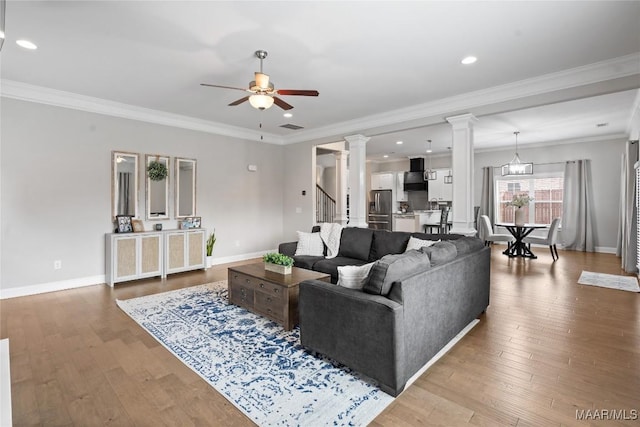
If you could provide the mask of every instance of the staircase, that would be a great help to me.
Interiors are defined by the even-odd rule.
[[[336,201],[320,186],[316,184],[316,223],[321,223],[325,222],[330,223],[335,221],[336,211]]]

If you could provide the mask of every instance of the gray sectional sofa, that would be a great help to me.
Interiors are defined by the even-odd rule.
[[[302,345],[310,351],[322,354],[375,380],[383,391],[395,397],[402,392],[408,380],[466,326],[484,312],[489,305],[490,251],[479,239],[454,235],[435,235],[354,228],[345,228],[342,233],[339,255],[335,258],[293,256],[297,266],[331,274],[333,284],[337,281],[337,267],[343,265],[360,265],[377,260],[362,291],[319,281],[305,281],[300,284],[299,297],[300,336]],[[411,236],[426,240],[442,240],[429,247],[404,252]],[[279,252],[294,256],[296,242],[280,244]]]

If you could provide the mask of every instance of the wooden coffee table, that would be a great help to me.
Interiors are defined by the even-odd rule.
[[[268,318],[282,324],[285,330],[291,330],[298,322],[298,307],[299,283],[305,280],[315,279],[330,282],[330,275],[309,270],[293,267],[290,275],[284,275],[265,270],[263,263],[255,263],[228,268],[228,287],[229,301],[250,311]]]

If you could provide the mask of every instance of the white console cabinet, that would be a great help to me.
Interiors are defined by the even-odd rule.
[[[205,268],[205,231],[201,229],[195,230],[179,230],[167,232],[165,236],[166,270],[166,274],[174,273],[201,268]]]
[[[106,281],[112,286],[116,283],[126,281],[158,276],[165,278],[167,274],[202,268],[205,268],[205,229],[193,229],[191,230],[175,230],[128,233],[110,233],[106,235]]]

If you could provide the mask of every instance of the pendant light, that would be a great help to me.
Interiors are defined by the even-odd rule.
[[[428,169],[424,171],[424,179],[425,181],[430,180],[436,180],[437,178],[437,172],[431,168],[431,155],[432,151],[431,140],[427,140],[428,144],[429,144],[428,148],[426,152],[429,153],[429,167]]]
[[[444,177],[444,183],[447,184],[452,184],[452,177],[453,179],[451,168],[448,173],[449,174]]]
[[[508,163],[502,166],[501,171],[501,176],[525,175],[529,175],[533,174],[533,163],[526,163],[521,161],[518,154],[518,137],[519,131],[514,132],[516,143],[516,149],[514,158]]]

